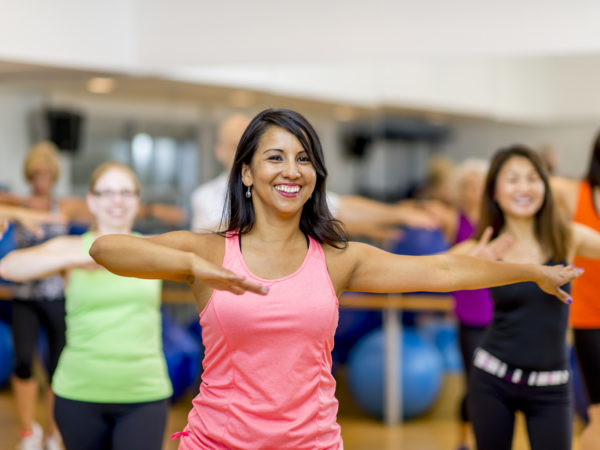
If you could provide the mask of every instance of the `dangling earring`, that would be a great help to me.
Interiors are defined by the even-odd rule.
[[[248,199],[250,199],[252,195],[251,191],[251,187],[249,186],[247,186],[247,190],[245,194],[245,197]]]

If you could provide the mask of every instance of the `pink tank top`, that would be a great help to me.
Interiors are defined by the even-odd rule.
[[[323,249],[318,242],[310,237],[308,250],[302,265],[293,273],[280,279],[270,280],[261,279],[250,272],[243,259],[237,234],[227,237],[223,267],[268,286],[271,291],[264,297],[250,292],[239,296],[225,291],[215,291],[200,316],[205,353],[200,391],[194,400],[185,430],[180,435],[179,449],[339,449],[343,447],[337,416],[338,402],[334,395],[336,383],[331,373],[332,364],[331,355],[338,318],[338,302],[326,265]]]

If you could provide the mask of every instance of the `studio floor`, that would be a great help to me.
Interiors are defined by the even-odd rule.
[[[409,421],[397,426],[388,426],[370,418],[361,412],[346,392],[343,381],[338,382],[338,397],[340,401],[339,420],[346,450],[389,450],[393,449],[422,450],[451,450],[456,447],[457,431],[456,409],[462,390],[462,376],[458,374],[446,375],[440,396],[429,412],[423,417]],[[11,390],[7,387],[0,389],[0,450],[14,449],[17,444],[18,429]],[[191,404],[192,394],[174,403],[170,409],[164,443],[163,450],[176,450],[177,442],[168,440],[171,434],[182,429],[186,422],[186,418]],[[523,421],[518,417],[513,450],[527,450],[529,447]],[[573,450],[578,450],[578,436],[581,430],[581,423],[576,419]],[[43,412],[40,404],[38,415],[43,418]]]

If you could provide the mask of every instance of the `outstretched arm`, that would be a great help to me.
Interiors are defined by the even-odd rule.
[[[389,204],[373,200],[365,197],[353,195],[340,196],[337,218],[349,226],[356,224],[360,225],[363,223],[376,224],[380,226],[391,225],[405,225],[419,228],[434,229],[440,227],[440,222],[431,214],[421,208],[417,207],[415,203],[411,201],[403,201],[393,204]]]
[[[26,228],[36,235],[42,233],[40,225],[46,223],[57,223],[64,224],[66,220],[65,216],[58,214],[54,214],[43,211],[4,204],[0,204],[0,218],[6,223],[9,221],[16,221],[22,224]],[[0,226],[0,236],[3,230]]]
[[[92,259],[83,251],[81,238],[77,236],[62,236],[50,240],[40,245],[10,252],[0,261],[0,277],[16,282],[20,282],[42,278],[61,272],[69,268],[93,263]]]
[[[117,275],[141,278],[193,282],[195,278],[215,289],[227,290],[237,294],[249,291],[264,295],[268,292],[265,287],[219,266],[204,256],[214,252],[216,246],[215,239],[223,239],[215,235],[201,235],[184,231],[177,231],[149,238],[113,234],[102,236],[95,240],[90,250],[90,254],[95,261]]]
[[[528,281],[535,281],[542,290],[556,296],[563,301],[568,301],[568,294],[561,290],[560,286],[581,275],[582,271],[576,268],[557,266],[551,267],[532,264],[518,264],[492,261],[464,255],[450,254],[443,254],[420,256],[395,255],[364,244],[352,243],[348,249],[352,270],[345,289],[355,291],[380,292],[411,292],[420,291],[447,292],[468,289],[476,289]]]

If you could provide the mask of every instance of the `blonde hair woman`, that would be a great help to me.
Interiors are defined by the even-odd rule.
[[[119,277],[95,265],[87,252],[94,239],[105,234],[132,234],[132,226],[139,207],[139,182],[129,167],[113,162],[99,166],[91,177],[87,202],[94,219],[93,230],[80,236],[63,236],[52,239],[39,246],[12,252],[0,261],[0,276],[15,281],[31,280],[58,274],[65,283],[67,339],[52,382],[56,397],[55,416],[67,450],[90,449],[160,449],[165,425],[168,399],[172,391],[162,350],[160,310],[161,285],[159,281]]]

